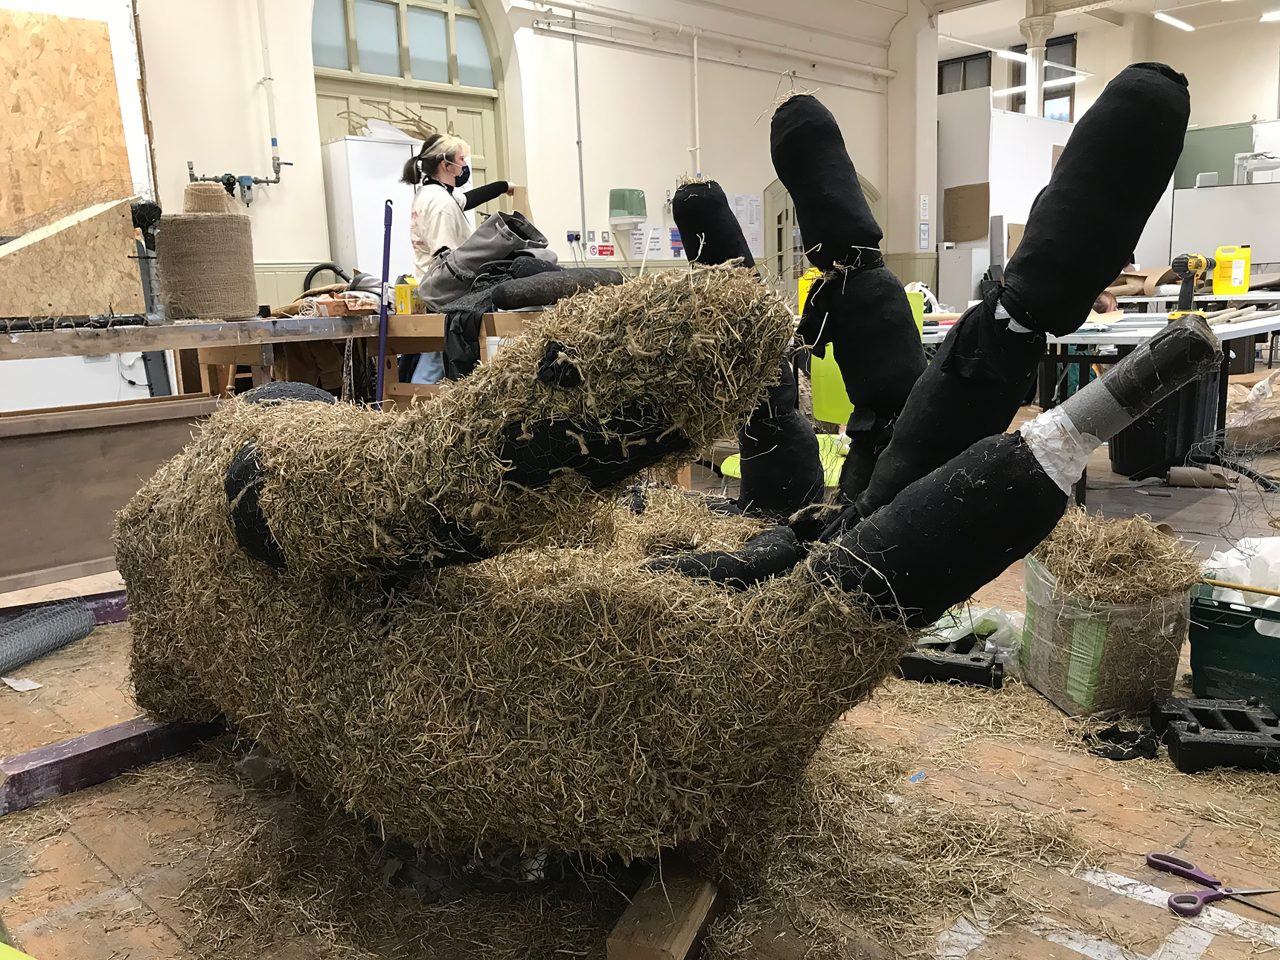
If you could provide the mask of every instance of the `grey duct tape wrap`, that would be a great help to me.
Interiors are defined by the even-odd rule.
[[[866,201],[837,121],[828,109],[814,97],[801,94],[786,100],[773,114],[770,131],[770,151],[775,170],[794,203],[803,244],[810,262],[825,271],[839,264],[853,266],[869,258],[868,266],[881,262],[879,247],[883,234]]]
[[[1047,185],[1033,204],[1025,232],[1005,272],[1003,303],[1018,322],[1032,329],[1060,335],[1076,329],[1083,322],[1094,299],[1123,269],[1155,206],[1168,185],[1182,148],[1190,110],[1186,78],[1164,64],[1140,63],[1127,66],[1108,85],[1075,126]]]
[[[1210,373],[1222,363],[1222,354],[1219,342],[1206,323],[1198,317],[1185,317],[1170,324],[1115,365],[1100,381],[1101,390],[1081,390],[1066,400],[1061,407],[1078,431],[1106,441],[1163,399],[1193,380]]]
[[[622,283],[623,277],[619,271],[607,268],[569,268],[561,270],[548,271],[504,281],[492,289],[493,306],[499,310],[511,310],[529,307],[549,306],[564,298],[599,285],[614,285]]]
[[[676,191],[672,200],[672,213],[689,261],[711,265],[716,265],[739,259],[744,267],[753,267],[755,263],[739,222],[733,214],[724,191],[715,180],[684,183]]]

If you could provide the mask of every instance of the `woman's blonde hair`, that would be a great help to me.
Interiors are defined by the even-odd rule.
[[[429,177],[434,176],[440,164],[446,161],[453,162],[460,156],[470,154],[470,148],[466,141],[456,135],[445,133],[436,133],[425,140],[420,151],[405,164],[402,174],[402,182],[416,186]]]

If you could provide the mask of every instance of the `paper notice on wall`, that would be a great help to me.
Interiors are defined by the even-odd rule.
[[[741,227],[749,249],[753,256],[760,257],[764,256],[763,233],[763,197],[758,194],[733,194],[730,198],[733,212]]]
[[[630,232],[630,256],[634,259],[655,259],[663,255],[663,227],[650,224],[639,224]]]

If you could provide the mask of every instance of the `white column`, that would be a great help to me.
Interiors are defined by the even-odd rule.
[[[887,108],[886,253],[895,257],[899,271],[921,274],[901,279],[932,279],[937,237],[937,21],[921,0],[907,0],[907,15],[894,27],[890,39],[887,65],[897,73],[887,84]]]
[[[1027,16],[1018,23],[1020,31],[1027,42],[1027,52],[1029,61],[1026,65],[1026,116],[1043,116],[1044,95],[1043,90],[1046,43],[1054,28],[1055,18],[1052,14]]]

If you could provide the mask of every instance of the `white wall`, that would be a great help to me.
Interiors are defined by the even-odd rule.
[[[990,146],[993,110],[989,87],[938,96],[937,220],[939,242],[949,241],[942,226],[945,221],[945,192],[948,188],[989,181],[991,165]],[[956,242],[957,248],[988,248],[986,238],[981,240]]]
[[[649,224],[663,225],[665,259],[671,259],[664,231],[675,223],[663,207],[679,176],[693,173],[692,61],[688,58],[582,41],[578,46],[587,218],[587,230],[608,230],[608,189],[626,186],[645,190]],[[524,96],[523,135],[530,200],[539,225],[561,257],[568,258],[565,231],[579,229],[581,221],[577,169],[572,45],[568,40],[526,30],[516,32],[515,42]],[[700,65],[701,171],[731,193],[761,194],[775,178],[769,153],[769,121],[779,89],[779,78],[763,72],[704,60]],[[817,93],[839,121],[858,172],[883,191],[885,184],[885,99],[883,95],[831,85]]]
[[[160,204],[167,211],[180,213],[189,160],[194,161],[196,175],[238,174],[271,177],[269,139],[256,0],[223,0],[214,7],[185,0],[137,0]],[[329,250],[311,48],[311,0],[268,0],[266,5],[272,72],[275,83],[281,157],[295,166],[284,167],[280,185],[255,187],[251,210],[255,261],[313,263],[329,259]]]
[[[1076,86],[1075,115],[1077,119],[1091,106],[1111,79],[1131,63],[1149,59],[1146,50],[1154,20],[1149,17],[1130,14],[1123,17],[1124,22],[1120,26],[1098,20],[1090,29],[1077,33],[1077,67],[1092,74]]]
[[[1150,49],[1152,58],[1169,64],[1188,76],[1191,96],[1191,123],[1202,127],[1231,123],[1277,119],[1277,97],[1280,90],[1280,23],[1259,23],[1255,21],[1204,29],[1189,33],[1172,28],[1153,30]]]
[[[1004,216],[1006,224],[1026,224],[1032,202],[1049,180],[1052,169],[1053,147],[1065,145],[1073,124],[995,109],[991,117],[990,162],[991,214]]]

